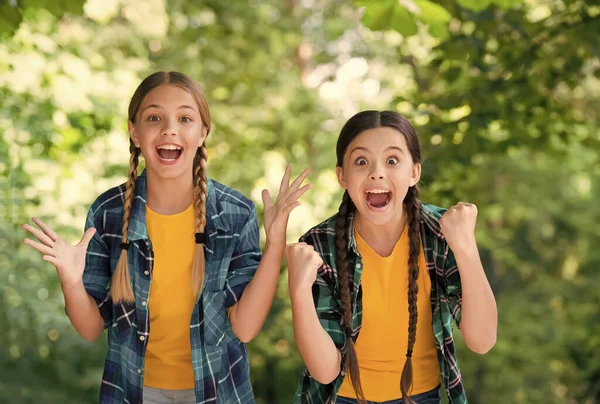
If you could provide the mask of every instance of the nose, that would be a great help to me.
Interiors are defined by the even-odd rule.
[[[374,164],[372,170],[370,174],[370,179],[373,180],[381,180],[385,178],[384,171],[380,164]]]
[[[165,136],[169,136],[169,135],[173,136],[177,134],[177,127],[176,123],[177,122],[172,119],[165,119],[164,121],[164,125],[162,131],[162,135]]]

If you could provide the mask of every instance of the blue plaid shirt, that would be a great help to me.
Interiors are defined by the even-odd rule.
[[[258,223],[255,205],[240,193],[210,179],[208,184],[206,233],[208,237],[205,248],[206,268],[204,289],[194,308],[190,324],[190,336],[195,385],[196,402],[220,404],[241,403],[253,403],[254,399],[249,376],[249,364],[246,346],[233,334],[226,310],[238,301],[257,268],[261,258]],[[86,228],[95,227],[97,231],[88,248],[83,279],[87,293],[96,300],[108,332],[108,349],[100,391],[100,404],[142,403],[144,379],[144,356],[151,335],[148,304],[154,257],[146,226],[146,177],[144,172],[137,180],[128,233],[129,242],[128,259],[131,283],[135,294],[135,304],[113,304],[109,293],[111,278],[121,251],[124,196],[125,184],[106,191],[92,204],[87,217]]]

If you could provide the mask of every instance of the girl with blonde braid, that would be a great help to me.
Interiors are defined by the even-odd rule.
[[[496,340],[497,314],[495,300],[480,260],[474,234],[477,210],[473,204],[460,203],[446,210],[418,200],[418,184],[421,172],[421,152],[415,130],[406,118],[395,112],[364,111],[351,118],[342,129],[337,145],[337,172],[339,183],[346,190],[337,214],[306,233],[299,243],[286,247],[289,270],[289,284],[296,341],[306,367],[295,398],[296,403],[337,403],[440,404],[440,383],[444,388],[451,404],[467,403],[452,337],[453,320],[459,327],[470,350],[483,354],[491,349]]]
[[[212,126],[207,103],[201,88],[185,75],[175,72],[157,72],[145,78],[133,95],[129,108],[130,164],[127,182],[104,193],[92,204],[87,217],[86,230],[79,244],[70,246],[41,220],[34,218],[35,227],[28,224],[22,226],[40,241],[25,239],[25,243],[41,252],[44,259],[56,266],[65,300],[67,314],[78,333],[92,342],[108,327],[108,349],[100,391],[100,404],[207,403],[226,404],[255,402],[250,382],[248,357],[245,344],[259,333],[272,303],[285,245],[285,235],[289,214],[299,204],[298,199],[311,185],[300,186],[309,173],[307,169],[290,184],[290,167],[286,169],[276,202],[272,203],[268,191],[263,191],[264,223],[267,238],[264,253],[260,248],[256,206],[240,193],[207,177],[206,141]],[[146,169],[138,176],[139,156],[145,159]]]

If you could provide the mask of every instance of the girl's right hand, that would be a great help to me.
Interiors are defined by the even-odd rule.
[[[33,221],[40,229],[25,223],[22,228],[29,232],[39,240],[38,242],[25,238],[24,243],[34,248],[43,254],[43,259],[51,263],[56,267],[61,283],[63,290],[72,288],[82,283],[82,278],[85,266],[86,253],[89,243],[96,231],[95,228],[89,228],[84,234],[80,242],[76,245],[72,246],[59,237],[51,228],[38,218],[32,218]]]
[[[288,265],[288,282],[290,295],[294,295],[299,291],[306,290],[310,291],[316,279],[318,269],[323,265],[323,261],[320,255],[315,251],[314,247],[303,242],[286,245],[285,254]]]

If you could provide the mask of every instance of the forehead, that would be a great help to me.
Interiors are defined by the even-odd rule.
[[[149,105],[154,104],[166,109],[171,108],[177,108],[183,105],[187,105],[196,110],[198,109],[197,104],[193,96],[186,90],[176,85],[168,84],[164,84],[153,89],[145,96],[140,108],[142,109]]]
[[[407,145],[405,136],[396,129],[388,127],[381,127],[377,128],[369,129],[362,132],[352,140],[347,149],[348,151],[352,152],[356,147],[366,148],[372,152],[379,152],[391,147],[398,147],[404,151],[402,152],[407,152]]]

